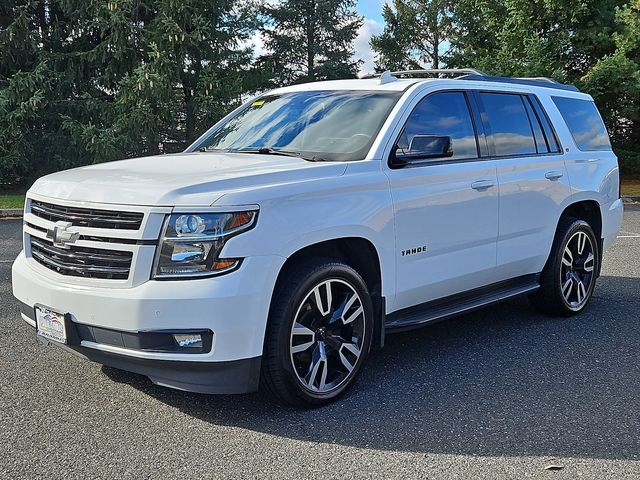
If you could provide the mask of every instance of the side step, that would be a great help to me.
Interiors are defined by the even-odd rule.
[[[539,288],[539,274],[528,275],[511,280],[494,284],[467,292],[436,300],[388,314],[386,318],[385,327],[388,332],[407,330],[416,328],[460,314],[464,313],[496,303],[511,297],[534,291]]]

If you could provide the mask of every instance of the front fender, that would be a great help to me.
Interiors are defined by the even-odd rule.
[[[382,294],[388,298],[393,298],[395,294],[395,242],[392,201],[387,178],[380,170],[368,170],[361,167],[365,171],[321,181],[270,188],[263,196],[263,200],[244,196],[235,200],[245,203],[260,203],[259,219],[254,229],[229,240],[221,255],[229,258],[259,255],[276,255],[287,258],[306,247],[329,240],[354,237],[366,239],[373,244],[378,253],[382,278]]]

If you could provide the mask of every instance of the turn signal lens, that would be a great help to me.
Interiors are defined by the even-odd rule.
[[[214,262],[213,266],[213,270],[217,271],[220,270],[224,270],[235,267],[238,264],[239,260],[219,260]]]
[[[239,212],[235,213],[229,225],[229,229],[233,229],[249,224],[253,219],[255,212],[251,211],[246,212]]]

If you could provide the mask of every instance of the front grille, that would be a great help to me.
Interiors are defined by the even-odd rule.
[[[143,214],[136,212],[127,212],[62,206],[34,200],[31,200],[31,213],[39,217],[53,222],[62,221],[70,222],[74,226],[88,227],[109,229],[136,230],[140,228],[143,218]]]
[[[73,246],[69,249],[56,247],[51,242],[32,236],[30,240],[32,257],[41,264],[50,269],[64,275],[88,278],[111,279],[127,279],[131,268],[133,252],[99,249]]]

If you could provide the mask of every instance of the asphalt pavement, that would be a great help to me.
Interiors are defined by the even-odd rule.
[[[584,314],[566,320],[536,314],[523,297],[416,331],[388,336],[385,349],[374,353],[356,387],[342,401],[311,412],[280,407],[261,394],[237,396],[210,396],[186,393],[155,386],[144,377],[107,368],[36,343],[33,329],[19,318],[18,305],[11,293],[11,262],[21,249],[21,220],[0,220],[0,479],[31,478],[150,478],[274,478],[569,479],[640,479],[640,207],[628,207],[620,237],[606,255],[593,300]]]

